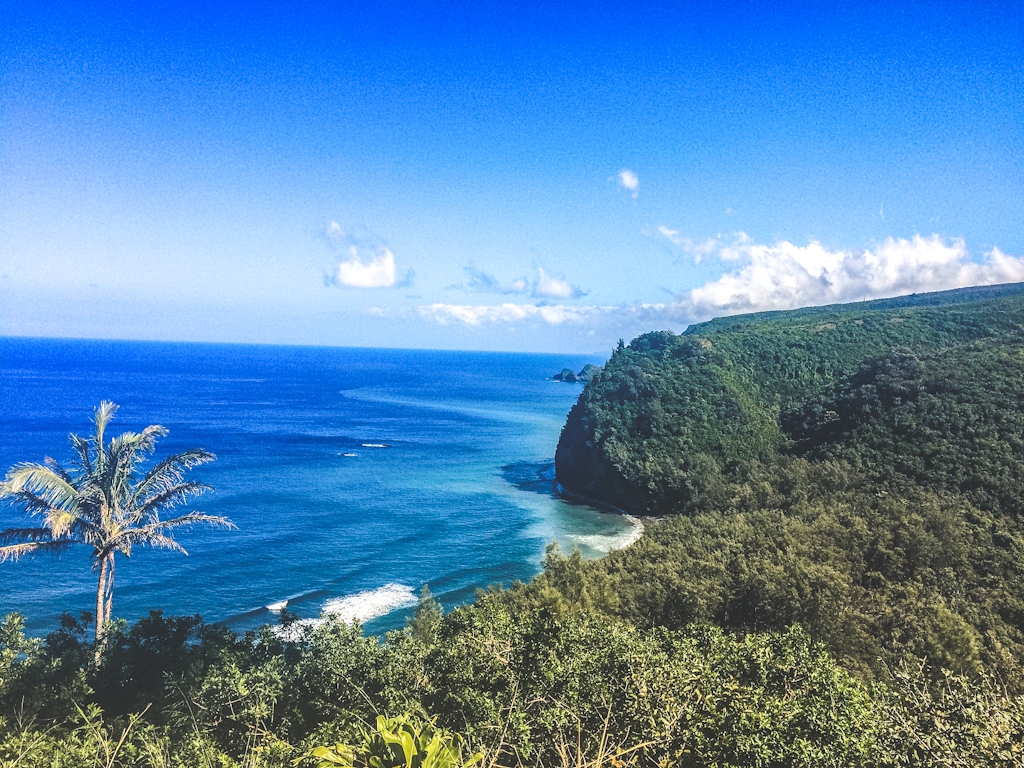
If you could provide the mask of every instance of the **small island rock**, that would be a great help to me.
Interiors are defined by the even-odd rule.
[[[553,380],[573,383],[577,381],[577,376],[570,368],[563,368],[561,372],[552,377]]]

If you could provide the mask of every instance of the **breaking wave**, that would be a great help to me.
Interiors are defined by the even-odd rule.
[[[363,623],[386,615],[396,610],[414,605],[418,602],[414,589],[409,586],[390,582],[382,587],[328,600],[321,607],[321,615],[335,616],[350,624],[357,621]],[[274,627],[274,633],[286,640],[295,641],[300,639],[307,630],[311,630],[325,623],[323,618],[298,620],[284,627]]]
[[[395,583],[390,583],[376,589],[326,601],[321,609],[323,613],[337,616],[347,623],[351,623],[355,621],[364,622],[386,615],[397,609],[408,607],[417,603],[417,598],[412,587]]]
[[[625,519],[631,523],[630,527],[618,532],[610,534],[603,534],[569,535],[569,539],[578,544],[598,552],[607,553],[613,550],[623,549],[634,543],[642,537],[644,530],[644,525],[642,521],[629,515],[624,515]]]

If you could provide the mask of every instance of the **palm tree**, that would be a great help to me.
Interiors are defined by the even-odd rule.
[[[0,533],[0,562],[36,552],[59,552],[79,543],[92,547],[91,559],[94,571],[98,571],[95,625],[96,654],[99,658],[104,625],[111,619],[115,553],[130,557],[134,546],[146,545],[188,553],[171,536],[172,529],[202,523],[234,527],[227,518],[191,512],[163,520],[160,513],[212,488],[201,483],[183,479],[188,470],[215,459],[215,455],[199,448],[168,456],[141,475],[140,464],[154,452],[156,439],[169,433],[163,426],[152,425],[137,433],[127,432],[104,443],[104,432],[119,406],[104,400],[94,412],[95,433],[91,440],[73,434],[69,436],[78,458],[69,472],[48,456],[43,463],[21,463],[12,468],[0,486],[0,497],[11,497],[31,516],[38,519],[38,527],[10,528]]]

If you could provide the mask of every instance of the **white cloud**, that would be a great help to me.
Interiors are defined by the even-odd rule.
[[[594,314],[613,308],[603,308],[588,306],[543,305],[508,303],[497,305],[456,305],[439,303],[420,307],[418,311],[420,315],[444,324],[450,321],[457,321],[475,326],[491,323],[509,324],[526,321],[537,320],[550,325],[560,325],[566,323],[581,323]]]
[[[375,236],[371,234],[357,236],[347,230],[336,221],[332,220],[327,223],[325,235],[332,250],[340,251],[345,254],[332,275],[325,276],[325,284],[356,288],[396,288],[407,287],[412,284],[415,274],[412,269],[407,269],[403,277],[399,278],[393,253]]]
[[[657,231],[664,237],[676,245],[680,245],[684,242],[685,238],[683,238],[678,230],[674,230],[660,224]]]
[[[756,243],[742,232],[727,241],[712,238],[694,243],[666,227],[658,230],[666,238],[676,238],[696,256],[712,255],[730,267],[721,277],[681,294],[671,303],[581,306],[510,303],[495,305],[436,304],[418,307],[418,316],[444,324],[461,323],[477,327],[496,324],[576,325],[623,335],[659,328],[683,329],[688,324],[724,315],[856,301],[980,285],[1024,282],[1024,257],[1013,257],[993,247],[980,261],[972,260],[962,239],[947,240],[937,235],[907,239],[889,238],[871,249],[831,250],[814,241],[803,247],[785,241],[771,246]],[[551,277],[541,270],[541,278]]]
[[[639,177],[635,172],[629,169],[622,169],[617,176],[619,185],[632,193],[632,197],[636,198],[638,194],[639,182]]]
[[[958,239],[947,241],[939,236],[887,239],[872,250],[854,249],[832,251],[814,241],[805,246],[797,246],[785,241],[772,246],[759,245],[741,232],[732,243],[719,245],[717,255],[722,259],[739,261],[742,265],[717,279],[690,291],[673,305],[675,311],[694,319],[704,319],[718,315],[838,303],[972,286],[1024,281],[1024,258],[1008,256],[997,249],[988,252],[980,263],[971,261],[964,242]]]
[[[716,238],[707,238],[703,241],[695,242],[689,238],[683,237],[679,231],[660,225],[657,230],[660,235],[692,256],[695,263],[699,264],[703,259],[712,254],[720,247],[720,241]]]
[[[529,289],[529,282],[525,277],[521,277],[504,284],[495,276],[470,266],[463,268],[469,278],[467,283],[448,287],[482,293],[492,293],[505,295],[526,293]]]
[[[339,285],[358,288],[388,288],[393,287],[398,283],[394,257],[389,249],[383,249],[375,256],[365,263],[362,259],[355,245],[349,248],[349,257],[339,264],[336,275],[336,281]]]
[[[561,275],[554,275],[539,267],[538,276],[532,283],[524,276],[504,284],[495,276],[472,267],[463,267],[469,278],[467,283],[448,286],[450,288],[481,293],[488,293],[504,295],[524,294],[532,291],[532,298],[567,300],[578,298],[586,294],[571,284]]]
[[[538,277],[535,283],[532,295],[536,298],[567,299],[575,299],[585,294],[580,289],[572,285],[563,277],[550,274],[542,268],[538,268]]]

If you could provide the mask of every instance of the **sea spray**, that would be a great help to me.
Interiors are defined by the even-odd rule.
[[[589,548],[594,551],[606,553],[628,547],[640,539],[644,531],[644,525],[641,520],[630,515],[622,515],[630,523],[632,527],[609,534],[583,534],[569,535],[568,538],[575,543]]]
[[[327,600],[322,607],[322,613],[338,617],[347,623],[358,621],[362,623],[372,619],[381,617],[401,608],[409,607],[417,603],[417,598],[412,587],[395,583],[390,583],[376,589],[357,593],[353,595]]]
[[[378,588],[328,600],[321,607],[321,617],[336,617],[348,624],[357,622],[362,623],[385,616],[396,610],[413,606],[418,602],[413,588],[404,584],[390,583]],[[276,627],[275,632],[284,639],[292,641],[299,640],[306,629],[314,629],[325,622],[325,618],[299,620],[283,627]],[[275,610],[269,606],[268,610]]]

